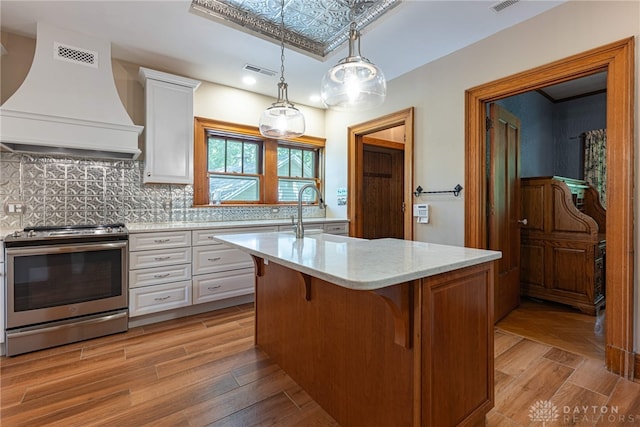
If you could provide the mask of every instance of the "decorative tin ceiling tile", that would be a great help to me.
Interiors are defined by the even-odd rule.
[[[347,40],[349,27],[352,20],[356,22],[356,27],[360,30],[400,3],[401,0],[285,0],[284,13],[285,23],[284,39],[286,44],[313,57],[323,58]],[[273,41],[280,44],[281,32],[280,0],[192,0],[191,9],[194,13]]]

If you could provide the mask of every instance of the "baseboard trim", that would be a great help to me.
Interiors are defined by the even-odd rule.
[[[638,362],[637,355],[629,351],[608,345],[606,346],[605,352],[606,366],[611,372],[615,373],[628,380],[633,380],[635,376],[634,373],[638,372],[637,366]]]
[[[254,301],[254,293],[251,294],[200,304],[190,306],[136,317],[130,317],[128,325],[130,328],[147,325],[160,322],[174,319],[221,309],[252,302]]]

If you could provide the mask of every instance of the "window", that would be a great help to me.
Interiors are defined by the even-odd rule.
[[[256,202],[260,200],[260,176],[262,172],[261,165],[261,151],[262,143],[258,141],[243,140],[235,137],[207,133],[207,172],[209,184],[209,196],[210,202],[217,203],[222,201],[233,202]]]
[[[260,135],[257,128],[214,121],[200,118],[196,118],[194,161],[194,206],[218,203],[225,204],[271,204],[296,202],[299,189],[306,184],[314,184],[321,188],[322,154],[324,139],[305,136],[291,140],[281,141],[266,139]],[[303,196],[303,200],[308,203],[318,203],[315,191],[306,191]]]
[[[278,188],[278,202],[297,202],[299,189],[306,184],[312,184],[316,183],[318,176],[318,149],[293,147],[279,143],[277,148]],[[308,191],[303,194],[303,201],[313,203],[317,202],[317,194],[312,191]]]

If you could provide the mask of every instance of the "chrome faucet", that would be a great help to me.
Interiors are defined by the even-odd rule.
[[[298,213],[297,224],[293,225],[294,230],[295,232],[296,238],[300,239],[304,237],[304,228],[302,220],[302,198],[303,194],[306,189],[311,188],[315,191],[318,197],[319,201],[319,208],[324,209],[325,205],[320,192],[318,188],[314,184],[310,183],[305,185],[301,187],[299,191],[297,205],[298,209]]]

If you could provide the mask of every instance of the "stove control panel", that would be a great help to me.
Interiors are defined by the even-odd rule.
[[[71,239],[76,238],[86,240],[94,239],[97,240],[102,240],[116,236],[120,237],[128,235],[128,231],[123,223],[117,223],[116,224],[98,225],[82,225],[60,226],[30,227],[20,230],[14,232],[5,237],[4,241],[8,243],[17,242],[36,242],[63,239]]]

